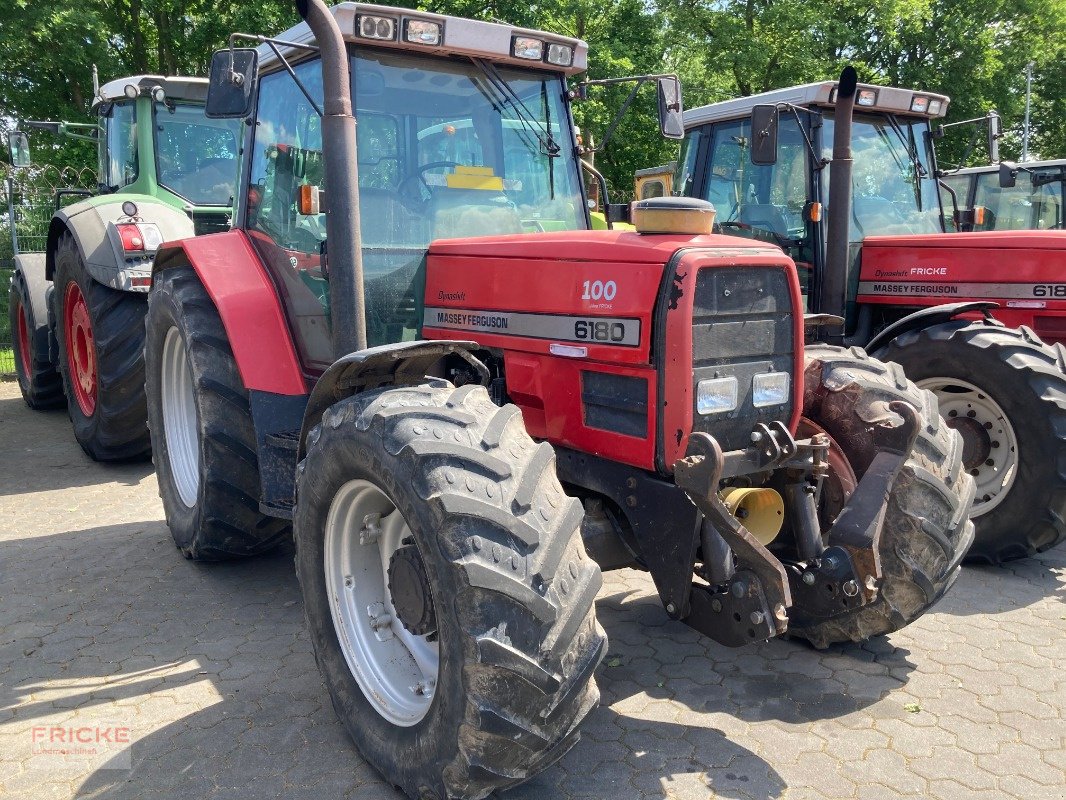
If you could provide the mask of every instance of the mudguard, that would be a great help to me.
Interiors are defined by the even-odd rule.
[[[476,342],[461,340],[423,340],[393,343],[351,353],[335,361],[320,378],[313,389],[306,407],[300,433],[298,457],[304,457],[306,437],[311,428],[318,423],[326,409],[340,400],[363,390],[393,385],[400,386],[421,383],[431,367],[449,355],[456,355],[469,363],[479,375],[484,386],[489,380],[489,370],[472,353],[480,347]]]
[[[120,290],[127,287],[121,273],[125,270],[148,271],[152,258],[151,252],[140,257],[127,258],[114,227],[109,225],[124,217],[121,206],[127,201],[132,201],[138,206],[138,217],[145,222],[157,224],[164,242],[194,236],[193,220],[186,213],[146,195],[122,194],[111,196],[104,203],[97,197],[71,204],[56,211],[51,221],[47,244],[46,279],[52,280],[55,268],[54,255],[59,238],[65,232],[70,232],[73,236],[90,275],[103,285]]]
[[[939,305],[919,310],[908,315],[886,327],[872,338],[865,346],[867,352],[876,357],[877,351],[885,346],[893,339],[905,333],[929,327],[950,321],[960,314],[972,312],[981,312],[991,321],[990,311],[1000,305],[996,302],[986,301],[977,301]]]
[[[22,276],[26,286],[36,330],[47,329],[49,316],[48,311],[47,293],[50,284],[46,277],[45,253],[23,253],[14,256],[14,272]]]
[[[235,230],[166,242],[158,250],[152,268],[153,275],[167,268],[189,266],[196,272],[218,310],[245,386],[249,390],[284,395],[307,395],[308,388],[277,290],[244,232]]]

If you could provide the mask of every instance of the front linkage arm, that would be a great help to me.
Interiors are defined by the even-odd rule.
[[[753,456],[747,451],[724,454],[716,441],[705,433],[692,434],[686,456],[675,464],[675,480],[736,557],[737,567],[727,587],[691,583],[687,615],[682,617],[687,624],[726,645],[735,646],[783,634],[790,624],[802,628],[875,601],[882,572],[879,551],[885,512],[893,484],[912,449],[920,428],[917,411],[908,403],[892,402],[888,408],[902,420],[894,426],[875,421],[870,432],[876,439],[876,453],[849,500],[825,536],[829,546],[804,565],[785,565],[755,538],[727,508],[717,493],[724,474],[735,473],[731,462],[750,460]],[[813,440],[796,443],[786,431],[773,430],[767,467],[794,470],[797,459],[807,461],[811,476],[817,480],[816,469],[823,444]],[[817,518],[814,492],[788,492],[791,504],[803,503],[810,507],[789,509],[792,519]],[[765,441],[770,430],[758,438]]]

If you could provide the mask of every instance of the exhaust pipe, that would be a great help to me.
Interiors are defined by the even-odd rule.
[[[827,236],[825,252],[825,266],[818,307],[820,312],[845,317],[850,268],[849,259],[849,227],[852,208],[852,169],[853,165],[851,145],[852,122],[857,82],[857,72],[849,65],[842,71],[837,88],[834,121],[833,151],[829,187]],[[842,338],[844,330],[830,338]]]
[[[339,26],[323,0],[296,0],[297,11],[310,27],[320,49],[324,101],[321,127],[324,167],[329,183],[326,195],[328,204],[326,219],[331,305],[332,339],[335,359],[367,347],[364,283],[359,209],[356,123],[352,106],[347,50]]]

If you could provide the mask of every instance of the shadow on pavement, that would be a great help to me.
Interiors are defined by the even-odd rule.
[[[1034,605],[1049,597],[1054,597],[1061,603],[1066,603],[1066,544],[1035,556],[1010,562],[1001,566],[967,565],[956,584],[936,607],[936,611],[959,616],[998,614],[1014,611]]]
[[[0,429],[5,433],[0,439],[0,497],[117,482],[126,485],[136,485],[154,470],[149,460],[109,464],[98,464],[85,455],[75,440],[67,412],[63,410],[33,411],[26,406],[20,395],[0,398]],[[32,469],[26,466],[32,460]]]

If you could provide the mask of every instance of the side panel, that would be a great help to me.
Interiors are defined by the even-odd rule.
[[[997,319],[1010,326],[1028,325],[1049,342],[1066,341],[1066,233],[1047,242],[1060,247],[1042,247],[1035,240],[1032,247],[1008,246],[1014,242],[989,239],[987,245],[977,238],[965,239],[960,233],[957,246],[945,246],[948,235],[939,237],[935,245],[917,240],[912,242],[863,244],[857,300],[861,303],[915,308],[950,303],[984,300],[998,302],[1001,307],[993,313]]]
[[[236,230],[166,243],[159,249],[152,272],[176,266],[190,265],[197,272],[219,312],[247,389],[283,395],[305,395],[309,390],[303,375],[277,292],[243,231]]]

